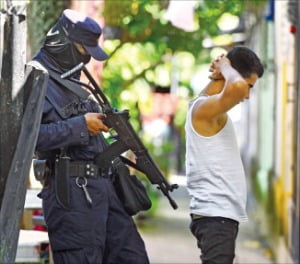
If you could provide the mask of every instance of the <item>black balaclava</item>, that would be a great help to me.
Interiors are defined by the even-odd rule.
[[[69,70],[77,65],[82,62],[86,64],[90,61],[91,57],[90,55],[82,55],[77,49],[71,40],[69,40],[64,31],[61,25],[57,24],[47,33],[44,44],[42,49],[55,61],[57,65],[54,66],[58,67],[63,73]]]

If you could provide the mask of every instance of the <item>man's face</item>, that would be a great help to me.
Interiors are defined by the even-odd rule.
[[[252,73],[250,77],[244,78],[244,79],[248,84],[248,91],[246,96],[245,99],[249,99],[250,97],[250,89],[253,88],[253,87],[255,84],[258,78],[258,75],[254,73]]]

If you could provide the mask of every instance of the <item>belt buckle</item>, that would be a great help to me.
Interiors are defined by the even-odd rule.
[[[97,176],[97,172],[95,168],[94,164],[90,163],[87,163],[85,166],[85,173],[87,177],[95,177]]]

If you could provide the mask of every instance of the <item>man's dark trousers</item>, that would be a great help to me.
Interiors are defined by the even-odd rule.
[[[197,239],[198,246],[201,251],[201,259],[203,264],[232,264],[235,254],[235,241],[237,237],[238,231],[238,222],[231,219],[220,217],[200,217],[198,218],[193,218],[190,227],[191,231]]]

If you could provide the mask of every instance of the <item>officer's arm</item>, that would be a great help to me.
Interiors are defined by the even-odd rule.
[[[217,117],[225,113],[237,104],[244,100],[248,93],[249,86],[242,76],[231,66],[229,60],[225,57],[220,57],[212,63],[212,70],[215,72],[211,75],[222,76],[222,80],[213,80],[224,85],[222,90],[220,93],[210,96],[208,96],[206,100],[200,101],[193,109],[193,118],[200,119],[208,120],[212,120]],[[215,84],[218,85],[218,83]]]
[[[42,124],[40,128],[36,149],[39,150],[48,150],[75,145],[87,145],[89,142],[89,135],[94,135],[99,133],[103,131],[108,132],[108,127],[103,124],[102,120],[104,117],[104,115],[99,113],[87,113],[83,116],[79,116],[68,119],[47,124]]]
[[[89,142],[89,134],[86,123],[85,119],[86,118],[82,115],[59,121],[47,124],[41,124],[38,138],[36,148],[36,150],[41,151],[45,150],[58,149],[64,147],[75,145],[87,145]]]

